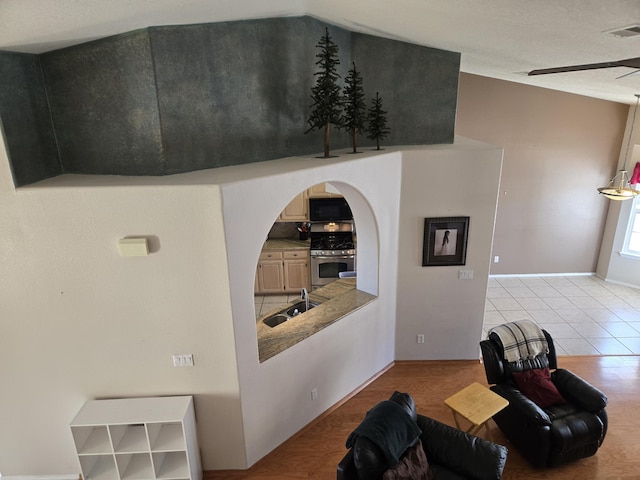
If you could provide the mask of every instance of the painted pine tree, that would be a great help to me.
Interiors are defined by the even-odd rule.
[[[382,99],[379,95],[379,92],[376,92],[376,97],[372,99],[372,104],[368,112],[368,124],[367,133],[368,131],[367,139],[376,140],[377,150],[380,150],[380,141],[390,134],[390,130],[387,126],[386,111],[382,109]]]
[[[359,133],[363,133],[365,129],[364,125],[366,113],[365,97],[364,90],[362,85],[363,81],[360,73],[357,69],[355,63],[352,63],[352,67],[349,71],[345,81],[345,85],[343,89],[343,110],[342,125],[350,135],[352,140],[352,153],[358,153],[357,148],[357,137]]]
[[[340,62],[338,56],[338,46],[332,41],[327,27],[317,46],[321,51],[315,55],[318,59],[315,64],[320,68],[314,75],[316,79],[316,83],[312,90],[312,111],[308,120],[309,128],[305,133],[317,130],[324,129],[324,158],[330,157],[329,139],[331,124],[339,128],[341,124],[341,117],[342,113],[340,87],[336,82],[340,76],[337,72],[337,66]]]

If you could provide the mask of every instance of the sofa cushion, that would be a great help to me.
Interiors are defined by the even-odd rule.
[[[500,480],[507,460],[508,451],[506,447],[472,435],[428,417],[419,414],[417,422],[422,431],[421,440],[429,465],[434,480]]]
[[[541,369],[534,369],[521,372],[513,372],[512,376],[516,384],[522,393],[535,403],[541,408],[545,408],[562,403],[566,403],[566,401],[559,392],[551,380],[551,376],[549,368],[543,368]]]
[[[408,449],[398,464],[394,467],[385,471],[383,475],[383,480],[431,480],[428,462],[420,440],[416,445]]]

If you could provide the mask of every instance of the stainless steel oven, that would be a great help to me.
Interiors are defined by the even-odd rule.
[[[312,255],[310,260],[311,270],[311,286],[312,290],[330,283],[338,279],[340,272],[350,271],[354,271],[356,267],[356,259],[355,250],[351,250],[351,253],[346,254],[326,255]]]
[[[341,272],[356,271],[356,251],[353,239],[353,222],[337,222],[321,223],[311,223],[310,236],[311,243],[310,252],[311,282],[311,288],[314,289],[328,284],[338,279]]]

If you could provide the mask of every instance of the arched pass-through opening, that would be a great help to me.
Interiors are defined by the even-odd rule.
[[[265,242],[259,256],[254,285],[256,321],[256,331],[260,363],[298,343],[374,300],[378,293],[379,239],[374,213],[364,196],[353,186],[343,182],[332,182],[316,185],[296,196],[282,211],[270,231],[264,233]],[[339,260],[348,263],[348,270],[355,270],[355,277],[333,279],[325,285],[316,285],[311,281],[318,269],[319,256],[310,257],[310,239],[304,234],[309,228],[312,239],[316,234],[312,231],[325,224],[309,220],[309,198],[319,198],[346,199],[353,215],[352,225],[355,259]],[[308,294],[306,299],[300,295],[303,287]],[[303,210],[307,218],[295,216]],[[302,201],[304,208],[298,211]]]

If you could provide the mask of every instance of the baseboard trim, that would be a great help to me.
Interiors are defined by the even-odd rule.
[[[600,278],[603,280],[609,283],[613,284],[632,288],[636,289],[640,288],[640,285],[620,281],[607,278]]]
[[[60,475],[2,475],[0,472],[0,479],[3,480],[82,480],[82,476],[78,474]]]
[[[490,274],[488,278],[496,278],[519,277],[565,277],[592,276],[596,276],[596,272],[574,272],[572,273],[545,273],[523,274]]]

